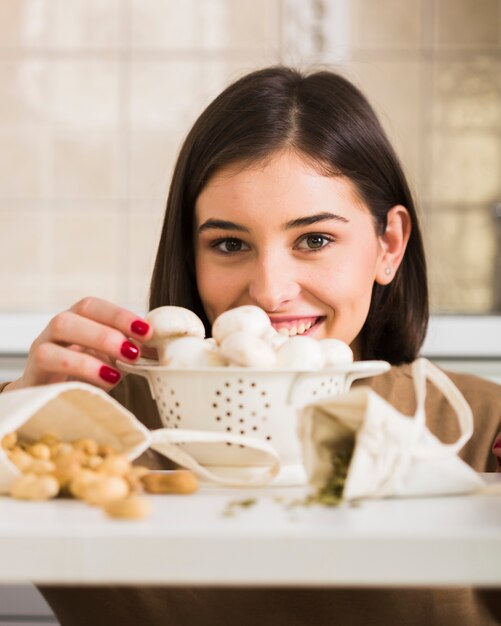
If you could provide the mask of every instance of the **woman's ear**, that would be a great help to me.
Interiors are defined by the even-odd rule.
[[[408,211],[403,205],[396,205],[390,209],[387,215],[387,225],[384,233],[379,238],[381,249],[381,253],[376,270],[375,281],[381,285],[387,285],[392,281],[404,256],[407,245],[412,229],[410,216]]]

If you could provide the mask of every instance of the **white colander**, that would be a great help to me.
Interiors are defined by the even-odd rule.
[[[259,370],[240,367],[211,367],[196,369],[173,369],[141,358],[137,364],[118,363],[122,370],[143,376],[148,380],[151,393],[156,402],[163,425],[170,430],[171,450],[162,449],[175,461],[192,469],[209,481],[234,485],[275,483],[280,484],[302,484],[307,481],[302,463],[300,443],[296,433],[298,408],[316,400],[346,392],[354,380],[383,373],[391,367],[385,361],[361,361],[313,371],[263,369]]]

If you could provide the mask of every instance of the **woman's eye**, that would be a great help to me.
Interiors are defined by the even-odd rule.
[[[227,238],[213,242],[213,246],[214,248],[223,253],[227,254],[236,253],[249,248],[242,240],[238,239]]]
[[[297,248],[305,250],[317,250],[325,247],[329,244],[333,242],[333,239],[324,235],[314,234],[310,234],[302,238],[297,246]]]

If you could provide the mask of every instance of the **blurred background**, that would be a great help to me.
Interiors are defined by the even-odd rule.
[[[0,0],[0,379],[11,379],[20,372],[30,343],[53,314],[87,295],[101,296],[140,312],[146,311],[147,291],[173,164],[182,139],[200,112],[225,85],[250,70],[282,62],[302,68],[328,66],[348,76],[364,91],[374,105],[401,158],[418,201],[429,260],[433,318],[425,353],[439,357],[451,368],[473,371],[501,381],[501,156],[501,0]],[[54,623],[48,608],[28,587],[0,589],[0,624]]]
[[[95,294],[140,311],[145,310],[147,289],[173,162],[183,137],[200,112],[223,87],[249,70],[268,64],[285,63],[301,67],[327,65],[347,75],[369,96],[397,149],[419,201],[429,258],[432,304],[434,313],[483,314],[501,311],[501,285],[498,266],[501,215],[501,4],[500,0],[212,0],[2,0],[0,8],[0,313],[42,313],[60,310],[85,295]]]

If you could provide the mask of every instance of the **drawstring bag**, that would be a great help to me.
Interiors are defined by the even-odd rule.
[[[183,451],[178,442],[184,439],[176,430],[164,428],[150,431],[128,410],[102,390],[89,384],[76,382],[66,382],[11,391],[0,394],[0,440],[10,432],[17,431],[19,438],[34,443],[44,434],[51,433],[68,442],[81,438],[92,438],[99,444],[108,444],[118,452],[124,454],[132,461],[149,448],[154,449],[180,465],[192,470],[202,478],[212,482],[214,478],[210,471],[197,463],[190,455]],[[217,477],[217,482],[230,486],[260,485],[270,482],[276,475],[280,467],[279,459],[271,446],[256,439],[228,434],[225,440],[253,451],[254,459],[261,465],[250,476]],[[8,457],[7,451],[0,447],[0,493],[7,493],[11,484],[22,473]],[[197,441],[197,436],[207,445],[214,441],[220,445],[221,440],[215,432],[193,434],[193,441]]]
[[[402,414],[370,388],[360,387],[340,396],[311,403],[302,410],[299,422],[299,433],[302,444],[303,460],[310,484],[320,489],[329,488],[336,480],[336,473],[343,473],[344,486],[341,497],[346,500],[366,498],[425,496],[470,493],[485,487],[483,479],[456,455],[473,434],[473,418],[471,410],[463,396],[447,375],[426,359],[419,359],[412,364],[412,371],[417,403],[416,414],[412,417]],[[442,443],[426,426],[425,401],[427,380],[431,381],[443,394],[456,413],[460,434],[454,443]],[[344,459],[345,467],[340,469],[339,463]]]

